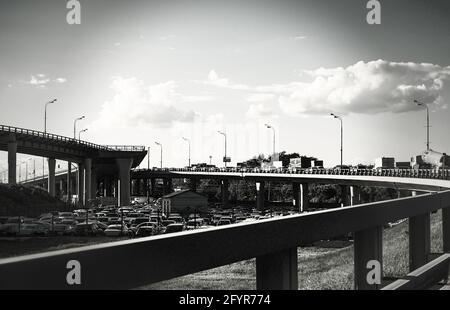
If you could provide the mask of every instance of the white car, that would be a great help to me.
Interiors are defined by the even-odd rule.
[[[106,236],[113,237],[128,235],[129,233],[129,231],[126,225],[115,224],[113,225],[109,225],[105,231],[104,232]]]

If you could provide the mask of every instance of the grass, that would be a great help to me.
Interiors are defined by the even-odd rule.
[[[299,289],[309,290],[324,289],[333,289],[348,290],[353,289],[353,245],[344,248],[336,249],[312,247],[298,249],[298,269]],[[169,280],[143,287],[140,289],[165,290],[179,289],[184,290],[222,289],[231,290],[247,290],[256,288],[256,273],[255,260],[253,259]],[[400,277],[408,273],[408,220],[384,231],[383,238],[383,262],[384,276],[391,277]],[[437,213],[431,215],[431,252],[442,252],[442,237],[441,210]]]

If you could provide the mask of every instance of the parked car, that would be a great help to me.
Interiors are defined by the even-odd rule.
[[[138,228],[135,234],[135,237],[144,237],[151,236],[154,234],[154,230],[155,230],[154,226],[142,226]]]
[[[184,230],[184,225],[179,223],[168,224],[164,232],[166,234],[171,233],[180,232]]]
[[[112,237],[125,236],[130,234],[130,230],[125,226],[127,225],[120,225],[114,224],[116,225],[110,225],[105,229],[104,234],[109,237]]]
[[[75,235],[80,236],[97,236],[102,235],[105,233],[98,227],[97,223],[81,223],[76,225],[74,232]]]

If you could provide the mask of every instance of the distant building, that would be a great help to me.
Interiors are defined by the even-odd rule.
[[[383,157],[375,159],[375,163],[374,168],[377,169],[394,169],[395,167],[395,159],[391,157]]]
[[[174,212],[178,213],[191,212],[202,210],[206,209],[208,204],[207,197],[197,193],[190,190],[184,190],[182,191],[177,191],[167,195],[163,196],[161,201],[162,211],[164,214],[169,215]]]
[[[396,162],[396,168],[401,169],[411,169],[411,163],[409,162]]]

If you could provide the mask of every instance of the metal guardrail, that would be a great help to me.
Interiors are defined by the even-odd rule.
[[[297,247],[308,245],[316,241],[341,236],[350,232],[354,232],[355,287],[359,289],[380,287],[365,282],[369,271],[366,266],[368,261],[377,260],[382,261],[382,226],[386,223],[410,217],[410,262],[414,265],[423,265],[427,263],[420,258],[427,256],[429,249],[419,241],[427,238],[425,226],[415,225],[432,212],[443,208],[443,227],[444,251],[450,251],[450,220],[449,215],[450,191],[373,203],[264,220],[253,223],[243,223],[206,229],[96,245],[5,259],[0,259],[0,289],[122,289],[133,288],[249,259],[256,257],[256,277],[257,289],[298,289],[298,278]],[[75,284],[66,282],[75,262],[80,264],[80,284]]]
[[[368,169],[317,169],[313,170],[293,168],[294,169],[277,169],[269,170],[254,168],[256,169],[226,168],[203,168],[199,169],[183,168],[154,168],[152,169],[138,169],[132,170],[137,172],[142,171],[165,172],[194,172],[217,173],[232,173],[255,174],[265,173],[274,174],[291,174],[314,175],[325,175],[368,176],[394,177],[405,178],[413,178],[436,179],[450,180],[450,169]]]
[[[145,146],[126,146],[104,145],[100,145],[85,141],[53,134],[41,132],[39,131],[10,126],[0,125],[0,131],[8,132],[11,133],[27,135],[36,137],[69,143],[76,144],[76,145],[95,149],[99,150],[112,151],[127,151],[125,152],[146,151]]]

